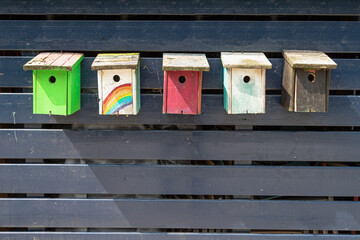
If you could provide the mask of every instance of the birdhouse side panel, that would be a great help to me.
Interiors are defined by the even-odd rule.
[[[285,59],[284,64],[284,66],[282,82],[281,101],[281,105],[286,109],[289,111],[294,111],[295,93],[295,71],[289,64]]]
[[[67,113],[68,115],[72,114],[77,111],[80,110],[81,104],[81,73],[80,64],[76,64],[78,65],[74,66],[72,71],[68,71],[68,106]]]
[[[232,114],[250,114],[265,113],[265,70],[259,69],[246,69],[232,68]]]
[[[164,96],[166,98],[164,102],[167,105],[163,107],[164,113],[177,114],[200,114],[199,103],[199,96],[201,99],[201,91],[199,82],[201,81],[201,76],[200,72],[196,71],[167,71],[165,75],[168,79],[163,82],[168,85],[163,87],[165,88]]]
[[[139,69],[135,69],[137,70],[133,70],[132,69],[134,78],[133,83],[133,96],[135,96],[134,99],[135,100],[133,112],[134,115],[137,115],[139,112],[141,104],[140,103],[141,99],[140,88],[140,73]]]
[[[40,114],[63,115],[67,115],[67,110],[68,106],[67,102],[68,89],[67,91],[68,86],[67,71],[55,70],[37,70],[34,81],[35,86],[34,89],[34,108],[33,110],[34,114]]]
[[[132,70],[128,69],[118,69],[116,70],[102,70],[101,79],[102,97],[101,95],[99,103],[102,109],[101,114],[118,115],[133,115],[133,108],[134,104],[132,87],[133,89],[133,83],[132,79],[135,79],[134,75]]]
[[[232,112],[231,95],[231,68],[223,68],[223,79],[224,97],[224,107],[228,114],[231,114]]]
[[[296,69],[295,78],[296,89],[295,106],[295,112],[327,112],[328,87],[327,74],[327,70],[324,69],[315,71],[302,69]]]

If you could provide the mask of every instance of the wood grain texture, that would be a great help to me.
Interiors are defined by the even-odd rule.
[[[264,54],[265,53],[250,53],[236,52],[238,53],[232,52],[222,52],[221,55],[221,60],[224,68],[233,68],[254,69],[271,69],[272,67],[271,63],[269,61]]]
[[[249,69],[233,68],[231,71],[231,89],[226,90],[231,93],[231,114],[256,114],[265,113],[265,69]],[[249,78],[247,83],[246,78]]]
[[[320,51],[319,51],[297,50],[286,50],[282,52],[285,59],[290,65],[291,67],[296,68],[319,69],[333,69],[337,67],[337,64],[330,58],[324,53]]]
[[[31,5],[23,4],[25,0],[3,0],[0,14],[82,14],[110,15],[127,14],[148,14],[152,15],[155,13],[161,15],[196,15],[200,14],[211,15],[303,15],[326,15],[330,16],[337,15],[345,16],[348,15],[359,16],[360,8],[356,0],[345,0],[340,2],[336,0],[322,1],[312,0],[303,0],[297,1],[285,0],[278,2],[274,2],[270,0],[260,1],[242,0],[238,1],[234,0],[227,0],[222,3],[214,0],[200,0],[195,2],[191,1],[171,2],[164,0],[143,1],[139,0],[128,1],[122,0],[116,0],[108,1],[102,0],[95,2],[80,0],[76,2],[69,0],[64,0],[54,4],[44,0],[34,1]]]
[[[0,185],[0,193],[42,193],[107,194],[157,194],[200,195],[259,195],[264,196],[268,195],[287,196],[346,196],[350,197],[360,195],[360,187],[358,183],[360,179],[360,169],[356,167],[316,167],[300,166],[296,167],[256,166],[169,166],[130,165],[67,164],[2,164],[0,168],[0,181],[8,183]]]
[[[78,158],[83,159],[158,159],[181,160],[223,160],[286,161],[319,161],[356,162],[360,153],[358,146],[360,139],[360,132],[295,132],[279,131],[275,132],[269,131],[168,131],[164,130],[144,131],[89,130],[65,130],[61,129],[55,130],[0,129],[0,158],[9,159],[29,158],[54,159]],[[124,151],[128,154],[118,154]],[[114,150],[114,144],[118,147]]]
[[[92,71],[93,70],[100,70],[121,69],[134,69],[134,70],[139,68],[139,62],[140,54],[138,53],[128,53],[122,54],[116,53],[118,54],[98,54],[91,66]]]
[[[140,239],[147,240],[202,240],[205,238],[209,240],[357,240],[360,236],[355,234],[351,235],[345,235],[339,234],[335,235],[327,234],[281,234],[283,233],[275,234],[258,234],[236,233],[232,233],[228,234],[224,233],[154,233],[128,233],[124,232],[120,233],[114,232],[0,232],[0,238],[4,237],[5,239],[14,240],[92,240],[136,240]]]
[[[166,71],[209,71],[210,67],[205,54],[199,54],[179,53],[164,53],[163,56],[163,70]]]
[[[168,79],[164,79],[163,108],[163,114],[179,114],[192,115],[201,113],[201,87],[202,77],[201,72],[197,71],[167,71],[165,77]]]
[[[83,59],[83,54],[77,53],[58,53],[54,52],[56,53],[41,53],[24,65],[23,68],[25,70],[49,70],[53,69],[60,70],[71,71],[73,70],[73,66]]]
[[[32,76],[31,72],[22,70],[22,66],[32,57],[0,57],[0,87],[32,87]],[[351,90],[360,89],[360,83],[357,79],[360,74],[360,60],[356,59],[334,59],[338,64],[338,68],[331,71],[330,90]],[[162,88],[164,75],[162,69],[162,58],[140,58],[141,66],[140,70],[141,80],[141,89]],[[203,89],[222,89],[223,69],[221,62],[219,58],[209,58],[208,60],[211,68],[211,72],[203,72]],[[281,89],[281,85],[284,59],[273,58],[269,59],[273,66],[273,68],[266,71],[267,89]],[[90,58],[86,57],[81,63],[81,73],[82,79],[81,83],[83,88],[97,88],[97,75],[96,71],[91,71],[90,68],[94,58]]]
[[[162,114],[163,96],[159,94],[143,94],[141,97],[141,110],[137,116],[120,117],[114,116],[99,116],[97,96],[90,94],[83,94],[81,101],[82,105],[81,110],[70,116],[65,117],[59,116],[37,115],[32,115],[32,94],[0,94],[0,123],[30,123],[79,124],[169,124],[202,125],[217,125],[220,123],[223,125],[249,125],[272,126],[359,126],[360,118],[360,96],[330,96],[329,109],[327,113],[302,113],[300,114],[288,111],[280,105],[280,96],[267,96],[266,101],[266,114],[238,115],[232,115],[226,114],[223,105],[223,97],[220,95],[202,95],[202,114],[198,116],[192,116],[170,115]]]
[[[295,74],[295,83],[294,112],[326,112],[328,109],[328,102],[329,92],[328,85],[329,87],[328,79],[327,75],[330,74],[330,71],[325,69],[321,69],[317,71],[308,72],[303,69],[296,69]],[[314,76],[314,81],[309,81],[309,75]]]
[[[208,200],[142,200],[132,199],[126,200],[114,199],[14,199],[0,199],[0,209],[2,213],[0,219],[0,226],[9,227],[100,227],[147,228],[169,228],[246,229],[311,230],[315,229],[342,230],[360,230],[359,220],[360,204],[355,202],[329,201],[288,201]]]
[[[50,51],[105,51],[119,51],[129,51],[166,52],[208,52],[239,51],[280,52],[285,49],[312,49],[327,52],[333,52],[356,53],[360,52],[360,22],[354,21],[340,21],[336,22],[330,21],[94,21],[74,21],[68,20],[44,21],[0,20],[0,30],[3,34],[3,39],[0,43],[0,50],[37,50],[46,49]],[[320,28],[322,33],[316,34],[319,30]]]

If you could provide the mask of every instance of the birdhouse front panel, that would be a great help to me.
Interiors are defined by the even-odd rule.
[[[272,65],[263,53],[247,53],[223,52],[221,54],[221,58],[224,68],[224,77],[223,81],[224,89],[224,107],[228,114],[250,114],[265,113],[265,103],[266,69],[270,69]]]
[[[164,79],[163,106],[163,113],[168,114],[201,114],[201,102],[202,80],[202,71],[209,71],[209,66],[205,54],[192,54],[170,53],[164,53],[163,60]]]
[[[318,51],[304,51],[291,50],[289,51],[284,51],[283,54],[285,59],[284,64],[284,68],[282,84],[282,93],[281,104],[290,111],[301,112],[327,112],[328,108],[330,77],[330,69],[336,68],[337,64],[325,54]]]
[[[34,96],[33,107],[34,113],[41,114],[46,114],[61,115],[67,112],[67,96],[68,74],[66,71],[52,70],[44,70],[40,71],[34,71],[34,79],[36,79],[33,83]]]
[[[99,83],[99,87],[101,88],[101,96],[99,96],[99,104],[100,114],[108,114],[112,115],[125,114],[134,114],[134,110],[136,110],[137,103],[136,84],[132,84],[137,81],[136,80],[135,70],[127,69],[119,69],[115,70],[101,70],[101,75]]]
[[[79,110],[80,108],[80,94],[81,90],[80,81],[80,63],[83,58],[83,54],[77,53],[41,53],[24,65],[24,70],[33,70],[33,114],[69,115]]]
[[[317,70],[297,69],[295,73],[295,80],[296,86],[295,91],[295,99],[298,99],[295,103],[295,111],[300,112],[326,112],[328,104],[329,79],[327,76],[327,70]]]
[[[201,72],[195,71],[167,71],[165,78],[164,88],[166,92],[166,104],[164,107],[164,113],[181,114],[198,114],[200,109],[201,99],[201,93],[198,92],[201,91],[200,82],[200,78]]]
[[[108,115],[134,115],[138,114],[140,107],[140,86],[139,63],[139,53],[116,53],[112,54],[99,54],[95,59],[91,66],[92,70],[97,70],[98,72],[99,109],[99,114]]]
[[[234,114],[265,113],[265,70],[261,69],[245,69],[233,68],[231,71],[232,80],[231,85],[231,113]]]

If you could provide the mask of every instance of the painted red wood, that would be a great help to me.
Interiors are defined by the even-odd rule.
[[[201,110],[201,90],[202,72],[196,71],[165,71],[164,80],[164,94],[163,109],[163,113],[172,114],[200,114]]]

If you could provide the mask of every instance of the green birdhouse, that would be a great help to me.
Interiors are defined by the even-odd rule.
[[[23,66],[24,70],[33,70],[33,113],[36,114],[63,115],[70,115],[79,110],[80,108],[80,92],[81,88],[80,81],[80,63],[83,58],[83,54],[77,53],[41,53]]]

